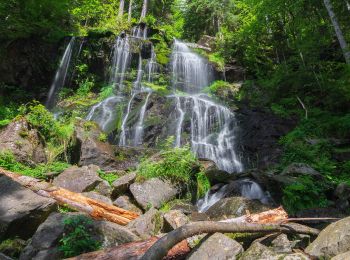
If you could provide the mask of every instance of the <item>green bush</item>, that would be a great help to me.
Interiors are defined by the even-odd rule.
[[[283,199],[282,197],[283,204],[289,212],[293,214],[301,210],[309,208],[322,207],[326,207],[329,203],[325,195],[326,188],[324,184],[315,182],[310,176],[300,176],[296,182],[286,187],[283,191]]]
[[[112,173],[105,173],[105,172],[101,170],[99,171],[98,172],[98,173],[101,179],[105,180],[111,185],[114,181],[118,179],[118,176]]]
[[[85,216],[80,215],[76,216],[69,217],[64,220],[64,226],[65,232],[63,237],[60,242],[59,250],[63,252],[63,253],[66,258],[75,256],[92,251],[96,251],[101,248],[101,243],[93,239],[92,228],[92,222],[89,218]]]
[[[210,189],[211,187],[210,182],[205,173],[201,172],[198,174],[197,175],[197,197],[200,198],[204,196]]]

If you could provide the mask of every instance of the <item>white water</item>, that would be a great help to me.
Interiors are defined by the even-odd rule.
[[[214,192],[208,191],[205,195],[205,197],[199,200],[198,200],[197,204],[198,212],[205,212],[212,206],[225,197],[226,193],[226,189],[227,185],[224,185],[219,191],[212,193]]]
[[[127,110],[127,111],[123,119],[123,121],[121,127],[121,131],[120,135],[119,146],[126,146],[127,144],[127,123],[131,109],[132,103],[135,97],[136,93],[133,93],[128,103]]]
[[[66,79],[71,59],[75,42],[75,37],[72,37],[69,43],[66,48],[60,63],[59,67],[56,72],[55,77],[51,86],[46,102],[46,107],[50,109],[54,107],[55,105],[57,95],[60,89],[64,86]]]
[[[144,0],[141,14],[141,19],[139,20],[141,20],[146,17],[148,8],[148,0]]]
[[[117,38],[113,48],[113,53],[112,68],[111,73],[110,82],[114,87],[120,91],[124,89],[123,81],[124,81],[126,71],[127,71],[130,66],[130,60],[131,56],[130,51],[130,46],[129,37],[127,36],[123,37],[119,36]]]
[[[143,140],[144,126],[144,122],[146,110],[148,105],[149,99],[151,95],[151,92],[149,92],[146,97],[146,99],[140,111],[140,116],[135,128],[134,142],[134,146],[137,146],[142,145]]]
[[[116,119],[116,112],[117,114],[116,106],[121,102],[122,98],[118,96],[112,96],[108,98],[99,103],[92,107],[87,117],[86,116],[86,120],[90,121],[94,121],[100,126],[103,131],[108,132],[112,130],[113,130]]]
[[[133,27],[132,30],[132,36],[136,38],[145,39],[147,39],[147,26],[138,25],[138,26]]]
[[[227,108],[214,102],[206,95],[200,93],[204,88],[210,85],[212,81],[212,69],[207,61],[192,51],[185,43],[175,40],[173,50],[172,58],[173,84],[174,90],[181,90],[186,92],[186,94],[178,95],[175,94],[175,99],[177,114],[177,121],[175,137],[175,146],[179,147],[182,143],[183,126],[187,115],[191,120],[191,146],[193,151],[198,157],[212,160],[217,163],[218,167],[222,170],[230,172],[242,172],[243,166],[238,157],[235,150],[235,142],[236,122],[235,115]]]

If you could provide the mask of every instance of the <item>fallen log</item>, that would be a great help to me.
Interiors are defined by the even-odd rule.
[[[291,233],[296,233],[316,235],[319,235],[319,230],[311,228],[301,225],[292,223],[284,224],[263,224],[241,223],[230,223],[216,222],[205,221],[201,222],[197,222],[188,224],[174,230],[158,240],[141,258],[143,260],[157,260],[162,259],[173,246],[182,241],[190,237],[204,233],[212,234],[217,232],[224,233],[253,233],[257,232],[262,233],[272,233],[276,232]]]
[[[159,238],[157,237],[153,237],[149,239],[144,241],[133,242],[104,250],[84,254],[73,258],[69,258],[68,260],[108,260],[112,259],[125,260],[139,259]],[[186,240],[185,240],[173,247],[164,258],[164,260],[179,259],[183,259],[190,251],[190,249]]]
[[[31,190],[37,194],[44,197],[50,198],[56,200],[58,204],[63,205],[75,210],[83,212],[88,214],[92,217],[96,219],[102,219],[118,224],[123,225],[127,225],[131,221],[137,218],[139,215],[136,213],[126,210],[86,197],[81,194],[72,192],[68,190],[62,188],[56,187],[49,183],[42,181],[36,179],[31,177],[20,175],[0,168],[0,174],[4,175],[19,183],[23,186]]]

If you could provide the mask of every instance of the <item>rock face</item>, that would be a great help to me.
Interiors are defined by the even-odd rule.
[[[255,200],[251,200],[241,197],[229,197],[231,198],[226,198],[219,201],[207,210],[206,213],[211,219],[216,220],[221,220],[225,218],[233,218],[242,216],[246,214],[246,210],[249,210],[250,213],[257,213],[265,211],[270,208],[265,205],[261,204],[260,202]]]
[[[164,225],[167,231],[169,230],[170,231],[178,228],[188,223],[189,222],[189,218],[183,213],[179,210],[171,210],[163,215],[165,221]]]
[[[258,242],[254,242],[248,249],[246,252],[245,251],[240,259],[241,260],[253,260],[260,259],[277,260],[277,254],[267,247],[262,244]]]
[[[243,252],[243,247],[239,243],[220,233],[215,233],[207,238],[202,242],[195,248],[193,250],[187,259],[190,260],[198,260],[196,259],[207,260],[215,259],[220,260],[232,259],[237,259],[238,255]]]
[[[347,252],[339,255],[338,255],[332,258],[331,260],[343,260],[350,259],[350,251]]]
[[[113,188],[113,193],[112,191],[113,197],[117,197],[117,196],[122,194],[126,192],[131,184],[135,181],[136,177],[136,173],[131,173],[117,179],[117,180],[113,182],[112,186]]]
[[[285,176],[297,177],[301,175],[305,175],[317,178],[318,179],[322,179],[323,177],[320,173],[308,165],[303,163],[292,163],[284,169],[280,175]]]
[[[56,178],[54,179],[53,184],[56,186],[64,188],[70,190],[70,191],[79,193],[91,191],[100,183],[103,181],[99,176],[97,172],[100,168],[94,165],[89,166],[84,166],[80,168],[76,166],[71,167],[66,170],[62,173]]]
[[[132,211],[141,215],[143,214],[142,210],[138,207],[132,202],[131,198],[125,195],[119,197],[112,203],[116,206],[122,208],[126,210]]]
[[[112,205],[112,201],[111,199],[96,192],[92,191],[88,192],[85,192],[81,194],[89,198],[99,201],[104,202],[104,203]]]
[[[161,180],[157,178],[153,178],[142,183],[135,183],[130,186],[130,190],[135,199],[140,206],[145,210],[150,207],[161,208],[162,204],[174,199],[178,192],[178,190],[168,183]]]
[[[146,239],[159,233],[163,226],[163,219],[160,212],[153,208],[152,208],[143,215],[133,221],[129,223],[127,227],[131,230],[138,236],[139,236],[143,239]]]
[[[29,245],[25,248],[20,257],[20,260],[35,259],[43,259],[47,260],[54,259],[62,259],[62,255],[58,249],[59,245],[59,241],[64,235],[65,230],[64,225],[64,220],[69,217],[80,216],[76,213],[63,214],[59,213],[54,213],[38,228]],[[95,240],[101,242],[104,248],[126,243],[133,242],[140,239],[137,236],[125,228],[116,224],[109,222],[92,220],[92,224],[88,228],[89,230],[93,230],[92,235]]]
[[[41,223],[44,222],[48,215],[56,208],[56,204],[54,200],[48,199],[35,194],[35,193],[30,190],[23,187],[6,176],[0,176],[0,241],[9,237],[17,236],[21,238],[26,239],[30,237]]]
[[[336,205],[339,209],[344,210],[345,210],[349,207],[350,203],[350,186],[344,183],[342,183],[338,185],[334,192],[334,196],[336,200]]]
[[[321,232],[317,238],[306,248],[305,252],[313,256],[321,258],[330,258],[337,255],[350,251],[350,217],[348,217],[332,224],[323,230]]]
[[[46,158],[43,141],[40,138],[38,133],[36,129],[31,129],[29,123],[23,118],[17,120],[12,122],[2,130],[0,130],[0,152],[8,151],[13,153],[17,161],[28,164],[41,163],[46,163]]]

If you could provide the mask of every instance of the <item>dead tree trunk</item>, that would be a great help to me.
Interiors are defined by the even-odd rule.
[[[23,176],[15,173],[10,172],[0,168],[0,174],[4,175],[19,183],[39,195],[45,197],[51,198],[57,201],[58,204],[63,205],[78,211],[84,212],[88,214],[92,217],[96,219],[103,219],[115,223],[122,225],[126,225],[132,220],[136,219],[139,215],[136,213],[119,208],[84,196],[78,193],[75,193],[68,190],[53,186],[52,184],[35,179],[27,176]]]
[[[123,16],[124,12],[125,0],[120,0],[119,10],[118,17],[121,18]]]
[[[130,0],[129,4],[128,17],[128,22],[131,22],[132,16],[133,0]]]
[[[331,0],[324,0],[324,4],[327,10],[329,15],[338,39],[340,45],[343,52],[344,57],[347,64],[350,64],[350,50],[349,50],[345,39],[339,24],[338,21],[338,20],[334,12],[332,4],[330,1]]]
[[[271,233],[275,232],[298,233],[316,235],[320,234],[318,230],[301,225],[297,224],[285,224],[281,225],[273,224],[260,224],[238,223],[228,223],[204,221],[202,222],[198,222],[185,225],[169,233],[157,241],[143,256],[140,260],[158,260],[163,258],[173,246],[186,239],[193,236],[204,233],[208,233],[210,234],[218,232],[223,233]]]
[[[142,10],[141,16],[140,20],[144,19],[146,17],[148,9],[148,0],[144,0]]]

